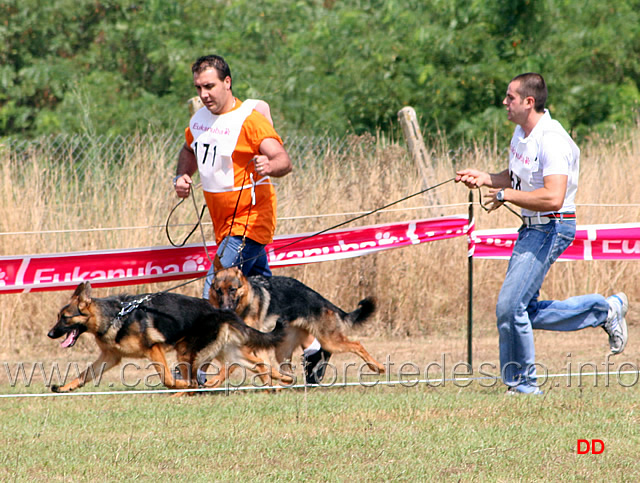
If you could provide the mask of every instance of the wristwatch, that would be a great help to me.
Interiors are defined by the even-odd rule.
[[[177,180],[183,176],[184,175],[178,175],[173,178],[173,185],[175,189],[177,182]]]
[[[504,189],[500,189],[496,194],[496,200],[498,200],[500,202],[504,202]]]

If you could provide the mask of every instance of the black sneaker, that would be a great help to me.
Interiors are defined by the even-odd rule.
[[[304,355],[304,363],[306,382],[308,384],[319,384],[323,379],[326,369],[327,364],[332,353],[321,348],[321,349],[308,356]]]

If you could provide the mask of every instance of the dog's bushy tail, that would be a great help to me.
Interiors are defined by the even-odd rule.
[[[284,326],[281,320],[277,320],[274,329],[270,332],[262,332],[249,326],[245,326],[244,332],[247,337],[246,345],[252,349],[267,349],[272,348],[281,342],[285,336]]]
[[[374,312],[376,308],[376,299],[372,297],[367,297],[359,302],[358,307],[353,311],[347,314],[345,318],[347,322],[354,326],[363,324]]]

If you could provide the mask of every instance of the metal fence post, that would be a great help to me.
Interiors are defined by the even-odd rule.
[[[470,367],[473,367],[472,358],[473,309],[473,252],[468,249],[468,306],[467,329],[467,361]],[[473,203],[474,199],[472,189],[469,192],[469,226],[471,227],[474,220],[474,216]]]

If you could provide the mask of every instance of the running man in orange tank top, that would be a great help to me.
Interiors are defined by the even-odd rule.
[[[233,95],[230,67],[221,56],[211,55],[198,58],[192,67],[194,85],[204,106],[193,115],[185,132],[185,142],[179,154],[177,172],[174,182],[176,194],[182,198],[188,197],[193,183],[192,175],[199,170],[207,206],[212,219],[219,257],[223,267],[239,265],[245,275],[271,276],[265,246],[272,241],[276,222],[276,194],[269,177],[282,177],[292,171],[292,164],[282,140],[273,127],[268,104],[263,101],[249,99],[242,102]],[[307,372],[313,376],[312,383],[317,383],[324,376],[312,366],[329,359],[330,353],[322,349],[312,335],[305,343],[305,357],[309,362]],[[203,297],[208,298],[213,275],[212,266],[205,279]]]

